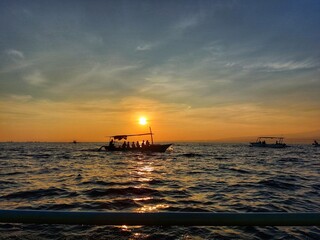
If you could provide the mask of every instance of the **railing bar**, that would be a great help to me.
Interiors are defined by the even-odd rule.
[[[0,210],[0,223],[7,223],[45,224],[92,225],[152,225],[171,226],[175,225],[188,226],[320,226],[320,213],[293,213],[271,212],[238,213],[184,212],[168,212],[146,213],[124,212],[95,212],[73,211],[57,211],[35,210]]]

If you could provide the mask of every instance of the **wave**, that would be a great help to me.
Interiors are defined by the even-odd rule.
[[[283,157],[279,159],[276,161],[281,162],[290,162],[297,163],[303,161],[303,160],[302,158],[294,157]]]
[[[297,184],[291,183],[286,182],[284,181],[273,179],[268,179],[266,180],[262,180],[258,182],[258,184],[263,185],[267,187],[280,189],[285,190],[296,190],[301,188],[301,186]]]
[[[26,174],[26,172],[18,171],[14,172],[10,172],[4,173],[0,173],[0,177],[1,175],[6,176],[18,175],[22,175]]]
[[[215,157],[216,160],[225,160],[229,159],[229,157]]]
[[[53,155],[49,154],[44,154],[38,153],[40,154],[29,155],[32,156],[33,158],[40,159],[47,159],[51,157]]]
[[[53,187],[51,187],[47,189],[40,189],[25,191],[21,191],[13,193],[8,194],[1,197],[1,198],[8,199],[17,199],[15,198],[24,199],[38,199],[46,197],[52,197],[57,196],[61,197],[64,196],[68,197],[69,196],[73,196],[77,195],[76,193],[67,191],[67,190],[62,189]]]
[[[161,192],[157,190],[149,188],[148,188],[128,187],[126,188],[108,188],[106,189],[96,188],[84,191],[84,194],[90,197],[94,197],[93,198],[97,197],[101,197],[111,195],[139,195],[145,195],[162,196]]]
[[[210,212],[210,211],[204,208],[194,207],[170,207],[166,208],[166,211],[179,212]]]
[[[100,180],[91,180],[89,181],[82,182],[79,184],[84,185],[95,185],[106,186],[121,185],[121,183],[113,182],[108,182]],[[124,183],[125,186],[128,183]]]
[[[121,199],[117,199],[110,201],[98,202],[100,201],[91,201],[86,205],[86,209],[99,210],[124,210],[124,209],[128,210],[140,207],[141,205],[132,199],[128,198],[125,198]]]
[[[203,157],[203,155],[198,153],[186,153],[179,155],[179,156],[191,158],[196,157]]]
[[[229,170],[232,171],[244,174],[249,174],[253,172],[247,170],[233,167],[229,167],[224,165],[219,165],[219,169]]]
[[[320,191],[320,184],[318,183],[314,184],[313,183],[312,188],[313,188],[318,191]]]
[[[64,203],[60,204],[54,203],[56,204],[44,204],[36,205],[24,206],[18,207],[15,209],[19,209],[24,210],[22,209],[31,210],[65,210],[80,209],[82,205],[82,204],[74,202],[72,203],[68,203],[70,204]]]
[[[90,181],[85,181],[78,184],[81,185],[88,185],[105,186],[125,186],[137,184],[142,183],[138,181],[137,181],[115,182],[111,181],[112,182],[100,180],[88,180]],[[160,185],[164,184],[164,181],[157,179],[150,179],[152,180],[147,180],[143,182],[150,185]],[[79,179],[81,179],[80,177]]]

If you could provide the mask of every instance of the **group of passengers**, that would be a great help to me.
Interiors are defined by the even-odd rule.
[[[135,142],[137,143],[133,142],[132,141],[131,146],[129,140],[128,142],[124,141],[121,147],[123,149],[136,149],[145,148],[150,146],[150,142],[147,140],[145,143],[144,139],[141,144],[141,147],[139,141]],[[111,141],[109,143],[109,147],[115,148],[115,145],[113,139],[111,139]]]

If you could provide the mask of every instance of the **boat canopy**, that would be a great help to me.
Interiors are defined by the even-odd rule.
[[[284,137],[257,137],[261,139],[263,138],[268,139],[284,139]]]
[[[123,135],[119,135],[109,136],[112,138],[116,140],[120,140],[119,141],[123,139],[127,140],[128,137],[140,136],[151,135],[152,137],[153,133],[143,133],[141,134],[135,134]]]
[[[263,137],[259,137],[257,138],[257,142],[261,141],[263,139],[276,139],[280,142],[278,143],[282,143],[282,142],[284,138],[285,137],[275,137],[269,136],[265,136]]]

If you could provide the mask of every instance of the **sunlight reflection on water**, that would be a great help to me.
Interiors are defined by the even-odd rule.
[[[22,144],[1,144],[0,161],[0,206],[4,209],[13,209],[18,208],[29,209],[108,211],[158,212],[163,211],[207,211],[220,212],[285,211],[290,212],[319,211],[319,189],[320,165],[318,158],[320,150],[309,146],[294,146],[289,149],[278,150],[254,149],[246,145],[214,144],[175,144],[172,152],[160,154],[118,153],[113,154],[94,151],[98,148],[96,144],[43,144],[38,143]],[[120,230],[127,233],[126,238],[143,237],[178,238],[182,236],[212,238],[241,236],[241,238],[264,235],[282,238],[287,236],[302,239],[309,235],[320,234],[319,228],[304,228],[297,231],[286,228],[255,228],[250,230],[234,228],[193,228],[173,227],[167,231],[158,228],[121,226]],[[37,231],[30,229],[31,238],[37,238]],[[108,230],[107,236],[116,237],[118,233]],[[1,234],[9,234],[0,225]],[[67,227],[61,227],[62,231],[69,231]],[[45,231],[50,232],[52,228],[47,227]],[[94,231],[87,228],[88,232]]]

